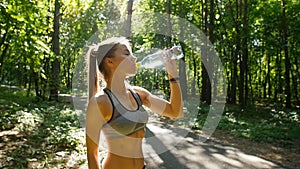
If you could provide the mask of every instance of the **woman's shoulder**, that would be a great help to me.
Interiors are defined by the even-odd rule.
[[[109,102],[109,98],[103,93],[99,92],[101,93],[97,93],[96,95],[89,99],[88,105],[86,113],[87,120],[88,118],[90,122],[94,121],[91,119],[99,119],[102,124],[103,124],[109,120],[110,119],[112,110],[113,110],[111,104],[107,103]]]
[[[108,109],[111,105],[111,103],[108,95],[102,90],[101,91],[97,93],[94,97],[95,97],[95,100],[99,107],[99,108]]]
[[[112,103],[111,105],[109,97],[104,93],[106,92],[101,91],[99,92],[91,99],[95,100],[93,101],[94,105],[97,105],[98,109],[99,110],[103,113],[101,114],[104,115],[105,119],[109,118],[112,110]],[[109,117],[106,117],[107,116]]]
[[[108,100],[109,102],[109,99],[105,92],[102,90],[100,91],[94,96],[95,100],[98,104],[102,104],[107,102]]]

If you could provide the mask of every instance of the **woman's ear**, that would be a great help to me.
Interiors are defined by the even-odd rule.
[[[114,65],[113,60],[111,58],[107,58],[106,57],[105,62],[108,67],[113,67]]]

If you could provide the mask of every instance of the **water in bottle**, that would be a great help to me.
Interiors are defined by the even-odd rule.
[[[140,68],[148,68],[152,69],[159,68],[163,67],[166,61],[166,57],[168,54],[171,58],[176,60],[181,58],[184,57],[181,46],[175,46],[170,49],[163,50],[159,50],[152,54],[150,54],[148,55],[139,62],[137,63],[137,67]]]

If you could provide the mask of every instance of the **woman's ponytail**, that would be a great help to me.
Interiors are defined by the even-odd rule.
[[[88,62],[88,98],[89,100],[98,92],[99,88],[98,75],[97,60],[94,54],[94,48],[90,48],[88,54],[87,52]]]

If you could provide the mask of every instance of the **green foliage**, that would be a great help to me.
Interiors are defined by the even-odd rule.
[[[275,142],[284,145],[288,146],[295,140],[300,138],[299,134],[300,130],[300,110],[287,110],[271,108],[258,107],[254,107],[241,110],[239,106],[227,105],[224,112],[221,120],[218,126],[218,129],[225,130],[234,135],[239,137],[243,137],[254,141],[263,142]],[[200,103],[200,105],[198,108],[198,115],[196,119],[194,124],[193,129],[201,129],[206,121],[207,113],[209,112],[210,106]]]
[[[194,119],[194,124],[192,128],[193,129],[201,129],[203,127],[207,117],[207,115],[210,109],[210,106],[202,102],[201,103],[198,99],[197,103],[193,102],[189,104],[187,104],[187,109],[191,109],[188,107],[194,107],[196,105],[200,105],[197,108],[197,110],[193,110],[193,111],[198,113],[197,114],[195,121]]]
[[[240,57],[242,50],[241,39],[246,37],[248,41],[247,49],[249,54],[247,67],[248,89],[248,97],[251,103],[268,101],[281,102],[285,100],[284,75],[285,69],[284,64],[285,58],[283,54],[282,29],[282,7],[280,1],[260,1],[256,0],[248,2],[248,33],[244,34],[240,32],[243,28],[242,19],[238,12],[244,5],[232,1],[220,0],[214,3],[214,30],[213,35],[214,45],[223,63],[227,79],[228,93],[233,92],[231,88],[237,81],[240,71]],[[0,21],[1,27],[0,38],[0,83],[15,85],[35,90],[36,95],[43,98],[47,98],[50,89],[49,85],[51,74],[51,63],[56,56],[52,53],[52,42],[54,11],[54,1],[40,1],[34,0],[29,2],[22,0],[9,1],[5,0],[0,5],[1,10]],[[118,0],[110,1],[81,1],[67,0],[61,2],[60,43],[60,54],[59,58],[60,66],[60,75],[59,82],[62,92],[70,90],[72,86],[72,79],[74,75],[74,68],[77,63],[82,61],[87,45],[94,42],[98,42],[100,37],[106,37],[106,30],[112,30],[106,24],[118,21],[120,17],[126,17],[126,2]],[[169,1],[161,1],[141,0],[134,3],[132,16],[154,12],[166,14],[170,2],[171,15],[181,17],[206,33],[211,15],[205,15],[205,11],[210,12],[210,1],[204,5],[202,1],[175,0]],[[291,70],[292,99],[295,105],[299,102],[299,77],[300,73],[298,62],[300,51],[297,47],[300,43],[299,34],[299,1],[286,1],[288,37],[290,56],[292,65]],[[172,34],[182,34],[187,37],[184,45],[186,69],[188,93],[200,94],[203,79],[201,73],[201,54],[190,47],[193,40],[192,35],[185,34],[191,28],[184,24],[182,28],[173,21]],[[168,41],[169,37],[152,33],[140,34],[133,33],[133,52],[155,48],[164,48],[170,45]],[[167,82],[161,81],[154,84],[153,80],[166,78],[166,74],[162,72],[154,72],[143,69],[131,82],[137,85],[144,85],[148,90],[160,89],[168,96]],[[152,17],[145,17],[142,24],[145,30],[157,25]],[[240,89],[236,86],[236,92],[229,96],[229,99],[237,96]],[[175,39],[171,39],[171,44],[179,42]],[[99,36],[93,37],[97,31]],[[219,76],[217,70],[214,75]],[[214,90],[221,87],[217,86]]]
[[[298,133],[300,132],[300,114],[299,110],[285,110],[266,108],[261,107],[249,108],[242,110],[238,108],[232,106],[228,106],[221,121],[219,125],[219,129],[226,130],[235,135],[247,138],[251,140],[257,141],[268,142],[277,142],[283,144],[289,144],[295,140],[300,138]]]
[[[17,137],[13,142],[22,143],[22,146],[16,147],[10,147],[14,150],[7,152],[5,157],[11,159],[3,163],[3,159],[0,158],[3,167],[11,167],[26,168],[31,162],[38,161],[41,168],[52,168],[49,166],[59,163],[65,163],[67,160],[61,157],[61,160],[56,160],[59,156],[64,156],[73,153],[83,153],[84,133],[81,128],[76,112],[69,106],[53,102],[45,102],[37,101],[35,97],[27,97],[27,92],[22,90],[14,89],[9,89],[0,87],[1,94],[0,99],[1,104],[0,111],[0,131],[18,132]],[[11,145],[12,139],[11,141],[9,136],[7,145]]]
[[[219,127],[228,130],[235,134],[255,140],[270,141],[297,138],[299,122],[294,118],[298,118],[299,112],[293,113],[294,111],[279,109],[285,100],[284,67],[285,59],[283,49],[282,24],[282,7],[280,1],[271,0],[265,1],[254,0],[248,2],[248,32],[244,34],[240,32],[244,27],[240,10],[245,6],[238,1],[219,0],[215,2],[214,11],[214,45],[224,66],[226,74],[229,99],[235,98],[239,92],[239,87],[235,84],[239,82],[238,76],[241,68],[239,67],[242,47],[247,47],[248,51],[247,78],[248,82],[246,85],[249,90],[246,98],[253,104],[273,105],[277,106],[275,110],[259,110],[249,107],[243,111],[231,107],[226,111]],[[1,130],[8,130],[16,127],[22,130],[34,133],[37,126],[45,128],[47,132],[42,134],[51,142],[59,144],[67,144],[65,140],[74,140],[66,130],[72,130],[76,126],[71,109],[66,107],[57,108],[44,103],[39,106],[39,100],[31,95],[46,98],[49,94],[49,82],[51,75],[51,63],[56,56],[51,52],[52,48],[54,1],[38,0],[25,1],[21,0],[5,0],[0,3],[0,83],[14,85],[28,89],[27,91],[17,90],[1,90],[0,108],[1,112]],[[87,47],[91,43],[98,42],[100,37],[106,37],[106,30],[113,29],[105,24],[114,22],[126,14],[126,2],[121,0],[113,1],[100,1],[66,0],[61,2],[60,43],[61,56],[58,56],[61,67],[59,83],[61,87],[60,92],[65,93],[70,92],[75,65],[79,62],[84,62],[84,57]],[[171,12],[172,16],[179,16],[195,25],[200,30],[206,32],[211,18],[205,11],[210,12],[210,0],[205,4],[201,1],[178,0],[166,1],[140,0],[134,4],[133,15],[136,15],[149,12],[166,13],[170,1]],[[286,9],[288,36],[288,48],[291,60],[291,86],[292,100],[295,107],[299,104],[299,95],[300,87],[299,78],[300,35],[299,31],[300,17],[300,4],[298,0],[286,1]],[[186,37],[186,44],[182,44],[185,52],[186,73],[187,89],[188,95],[199,96],[202,86],[201,53],[188,45],[193,43],[193,35],[184,34],[190,29],[186,24],[181,28],[173,22],[173,34],[182,34]],[[134,78],[130,79],[132,84],[144,87],[149,90],[166,98],[169,96],[169,87],[165,70],[151,70],[141,69]],[[155,48],[164,48],[170,45],[167,36],[150,33],[140,34],[133,33],[132,43],[134,52]],[[198,112],[193,128],[202,128],[210,106],[196,101],[187,102],[187,112]],[[155,26],[155,18],[143,18],[144,30]],[[85,74],[83,64],[80,68],[80,80]],[[248,42],[247,46],[241,46],[242,38],[247,38]],[[171,43],[178,43],[177,39],[172,38]],[[62,120],[60,124],[51,125],[58,120]],[[13,92],[18,98],[7,93]],[[78,145],[75,140],[71,145]],[[98,31],[97,37],[92,36]],[[66,110],[63,114],[59,109]],[[214,75],[219,76],[217,70]],[[35,95],[31,92],[35,88]],[[193,110],[189,107],[198,107]],[[259,120],[255,117],[264,117]],[[53,122],[45,120],[50,118]],[[239,100],[235,99],[234,104]]]

